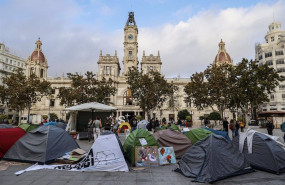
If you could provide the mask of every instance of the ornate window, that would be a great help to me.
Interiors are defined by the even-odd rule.
[[[134,104],[131,91],[129,88],[128,90],[124,92],[123,97],[123,104],[126,105],[134,105]]]

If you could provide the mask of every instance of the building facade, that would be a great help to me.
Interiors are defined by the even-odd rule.
[[[138,69],[139,63],[142,71],[145,74],[152,70],[156,70],[161,74],[162,62],[159,49],[157,55],[151,54],[147,55],[144,50],[141,61],[141,63],[138,58],[139,47],[138,38],[138,27],[135,21],[134,13],[130,12],[126,23],[124,27],[124,38],[123,47],[124,55],[122,61],[123,67],[120,66],[120,60],[117,55],[117,51],[114,51],[114,55],[109,54],[105,54],[100,50],[97,63],[98,67],[97,76],[98,80],[111,78],[114,82],[114,85],[117,89],[116,95],[110,97],[110,103],[117,108],[116,116],[125,116],[127,119],[134,115],[142,115],[142,110],[135,103],[131,95],[131,91],[128,87],[126,75],[131,68],[135,68]],[[60,118],[64,118],[66,114],[62,105],[60,105],[60,101],[57,97],[58,93],[60,87],[71,87],[71,81],[63,76],[58,78],[47,77],[48,64],[42,50],[42,44],[39,39],[35,44],[36,44],[35,50],[31,54],[26,63],[27,68],[26,72],[27,76],[32,73],[36,73],[38,77],[48,80],[55,89],[54,93],[49,97],[43,97],[41,102],[39,102],[32,106],[31,113],[34,114],[47,115],[50,113],[56,113]],[[172,120],[177,120],[178,111],[186,109],[192,114],[194,124],[201,124],[199,117],[212,112],[211,108],[200,111],[185,102],[186,95],[184,91],[184,88],[190,80],[189,78],[181,78],[180,78],[179,74],[177,78],[166,78],[167,81],[175,84],[179,88],[175,93],[175,106],[170,108],[167,101],[161,109],[152,111],[151,117],[156,117],[159,119],[166,118],[167,121]],[[221,41],[215,61],[220,64],[225,63],[232,63],[231,56],[225,51],[225,43]],[[225,111],[224,116],[231,117],[231,113],[226,111]]]
[[[285,50],[285,30],[281,30],[281,24],[278,22],[274,22],[269,25],[269,29],[265,37],[265,43],[257,43],[255,47],[255,59],[259,61],[259,65],[267,64],[270,67],[274,68],[280,75],[285,76],[285,54],[284,56]],[[279,86],[275,87],[275,92],[268,95],[270,100],[270,102],[262,104],[259,111],[285,111],[285,82],[280,82]]]
[[[3,85],[3,77],[8,76],[18,69],[22,69],[24,72],[26,68],[25,64],[26,60],[16,51],[8,47],[3,42],[1,43],[0,44],[0,85]],[[9,119],[15,118],[17,115],[16,111],[13,110],[8,108],[8,104],[6,104],[10,102],[7,102],[3,104],[0,104],[0,113],[8,115]]]

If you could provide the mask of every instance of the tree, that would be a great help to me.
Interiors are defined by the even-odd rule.
[[[110,104],[110,96],[115,94],[117,90],[114,86],[113,82],[111,79],[107,80],[104,78],[100,81],[96,79],[96,75],[91,72],[87,71],[84,78],[84,76],[77,73],[73,74],[69,73],[67,75],[68,77],[71,81],[71,87],[61,87],[59,90],[58,98],[60,98],[61,102],[62,105],[71,106],[75,104],[78,104],[90,102],[97,102],[106,104]]]
[[[127,78],[127,82],[131,91],[132,96],[136,102],[136,103],[142,110],[144,114],[147,113],[147,118],[150,113],[150,111],[156,109],[156,108],[160,109],[163,104],[174,92],[176,88],[172,83],[168,83],[161,74],[155,71],[151,71],[151,72],[147,74],[143,74],[143,73],[138,71],[135,67],[128,71]]]
[[[214,110],[212,106],[216,105],[223,115],[223,111],[227,108],[233,110],[240,109],[245,116],[253,109],[265,102],[269,102],[268,94],[272,93],[279,82],[283,80],[274,69],[267,66],[266,64],[261,66],[257,65],[258,61],[244,59],[235,66],[228,65],[216,66],[208,66],[204,72],[195,74],[191,76],[191,81],[186,85],[185,90],[187,97],[186,102],[193,103],[199,110],[209,106]]]
[[[181,120],[186,120],[186,117],[189,116],[190,116],[190,114],[188,110],[185,109],[178,112],[178,118]]]
[[[248,61],[247,59],[242,59],[230,73],[229,78],[232,83],[231,86],[232,91],[229,93],[229,97],[230,103],[229,107],[235,107],[238,109],[242,110],[243,115],[246,115],[251,111],[261,104],[269,101],[268,95],[275,91],[276,86],[278,86],[279,82],[283,80],[274,69],[265,64],[260,66],[258,65],[258,61],[254,61],[252,60]],[[248,117],[244,116],[245,120]]]
[[[50,114],[50,120],[52,121],[56,121],[54,120],[58,119],[58,115],[55,113],[50,113],[49,116]]]
[[[14,74],[13,72],[10,76],[3,77],[3,85],[0,86],[0,94],[2,102],[3,103],[8,101],[9,103],[9,107],[18,111],[19,111],[19,125],[20,123],[21,115],[21,111],[25,109],[26,107],[28,110],[28,117],[29,119],[30,109],[33,103],[40,101],[43,96],[46,96],[51,94],[51,88],[50,83],[44,80],[39,79],[35,74],[30,75],[30,77],[26,77],[21,69],[17,69]]]
[[[221,120],[221,115],[217,112],[213,111],[215,112],[211,112],[208,117],[209,120],[214,120],[215,121],[215,125],[216,125],[216,121],[219,120]]]

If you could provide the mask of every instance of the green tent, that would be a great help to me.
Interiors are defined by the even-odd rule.
[[[189,138],[192,143],[193,144],[194,144],[200,140],[206,137],[211,134],[215,134],[214,133],[206,129],[200,128],[195,128],[197,129],[193,129],[188,132],[185,133],[185,135]]]
[[[156,140],[152,135],[151,133],[144,129],[137,129],[131,133],[127,138],[125,141],[123,146],[125,155],[131,163],[133,166],[135,163],[135,147],[138,146],[142,146],[139,140],[139,139],[144,138],[146,141],[147,143],[148,144],[143,146],[159,146]]]
[[[177,125],[173,124],[172,123],[170,128],[173,128],[171,129],[176,130],[180,132],[180,130]]]
[[[169,128],[165,125],[164,124],[161,128],[161,130],[164,130]]]
[[[26,132],[28,132],[38,127],[39,125],[30,124],[24,123],[25,124],[20,124],[19,127],[20,128],[24,130]]]

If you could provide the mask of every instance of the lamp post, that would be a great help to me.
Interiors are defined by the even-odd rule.
[[[193,125],[193,115],[194,113],[191,109],[190,112],[191,119],[190,123],[190,127],[194,126]]]

